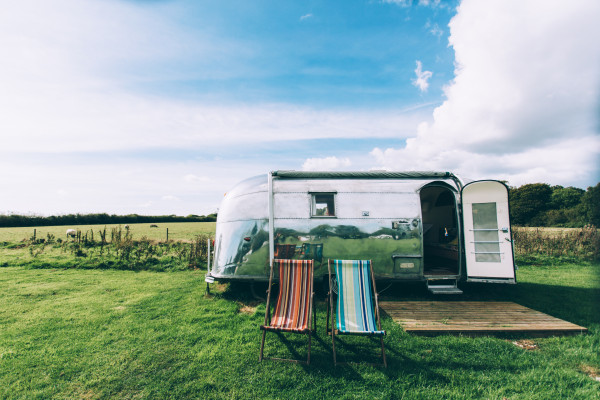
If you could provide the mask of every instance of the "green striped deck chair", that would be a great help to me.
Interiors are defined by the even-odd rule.
[[[308,334],[308,352],[306,364],[310,364],[311,336],[313,329],[312,320],[314,316],[313,303],[313,282],[314,264],[313,260],[275,259],[271,265],[264,325],[260,326],[263,331],[261,343],[259,361],[265,358],[285,361],[304,362],[299,360],[264,357],[263,353],[266,333],[268,331]],[[279,265],[279,293],[274,313],[271,318],[270,311],[271,292],[273,281],[273,265]]]
[[[378,300],[371,260],[329,260],[328,265],[330,288],[328,301],[329,303],[327,319],[327,332],[331,330],[334,362],[337,366],[335,343],[335,335],[356,335],[379,336],[381,344],[381,355],[383,362],[383,366],[387,367],[383,338],[385,331],[381,330]],[[334,315],[334,291],[337,292],[336,311]],[[331,312],[332,329],[329,328],[329,316]],[[332,269],[335,276],[335,281],[333,280]]]

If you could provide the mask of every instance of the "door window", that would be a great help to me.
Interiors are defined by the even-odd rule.
[[[478,262],[501,262],[500,251],[497,216],[496,203],[472,203],[472,209],[473,217],[474,245],[476,260]]]

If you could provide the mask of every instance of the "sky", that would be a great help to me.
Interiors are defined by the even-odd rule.
[[[21,0],[3,5],[0,26],[0,213],[47,215],[106,212],[112,214],[175,215],[208,214],[217,211],[224,194],[242,179],[276,170],[423,170],[450,171],[469,179],[504,179],[512,186],[538,182],[585,188],[600,182],[600,2],[592,0],[452,0],[310,0],[301,2],[226,0]]]

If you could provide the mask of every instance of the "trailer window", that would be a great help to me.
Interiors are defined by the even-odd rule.
[[[335,217],[335,208],[334,193],[312,193],[312,198],[311,217]]]

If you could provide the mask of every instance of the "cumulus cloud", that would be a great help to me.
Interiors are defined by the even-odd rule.
[[[321,158],[310,158],[305,161],[302,167],[302,170],[307,171],[326,171],[347,168],[351,166],[351,162],[349,158],[338,158],[334,156],[329,157]]]
[[[420,91],[423,92],[427,91],[429,84],[428,80],[433,76],[431,71],[422,71],[422,65],[421,61],[416,61],[417,66],[415,70],[416,78],[412,80],[413,85],[419,88]]]
[[[304,21],[305,20],[313,17],[313,14],[309,13],[310,14],[306,14],[300,17],[300,21]]]
[[[456,60],[455,78],[444,90],[447,100],[433,111],[433,122],[420,124],[415,137],[407,139],[405,149],[376,149],[371,153],[380,167],[398,169],[432,169],[453,170],[471,177],[498,177],[509,180],[512,185],[535,181],[584,185],[598,178],[598,162],[600,154],[600,139],[598,133],[598,110],[600,83],[600,48],[595,44],[600,31],[596,16],[600,14],[600,3],[583,1],[561,2],[534,1],[513,3],[502,0],[464,0],[450,23],[450,45],[454,48]]]

